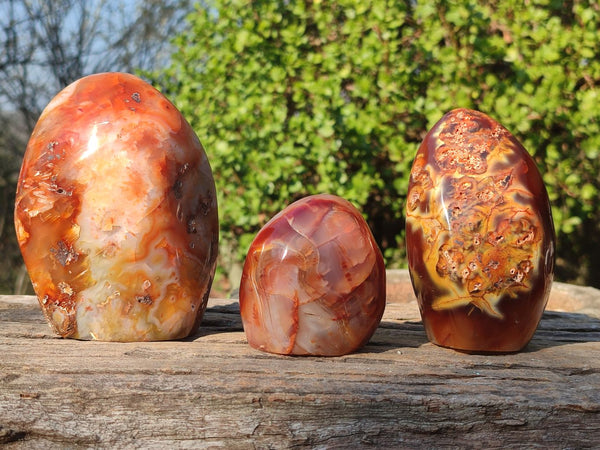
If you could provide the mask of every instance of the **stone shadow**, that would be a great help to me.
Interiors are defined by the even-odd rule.
[[[553,311],[545,311],[531,342],[521,352],[535,352],[543,349],[576,343],[595,342],[600,342],[600,318],[581,313]],[[417,348],[429,343],[422,322],[413,320],[401,322],[394,322],[383,320],[368,343],[355,353],[381,353],[389,351],[402,350],[402,348]],[[192,341],[204,336],[221,333],[239,332],[244,333],[237,299],[231,299],[231,303],[208,307],[198,331],[183,341]]]

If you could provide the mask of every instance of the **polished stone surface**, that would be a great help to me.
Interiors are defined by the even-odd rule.
[[[300,355],[343,355],[358,349],[368,341],[380,322],[385,306],[385,271],[382,256],[367,224],[357,209],[347,201],[336,196],[323,194],[306,197],[290,205],[270,220],[255,237],[247,255],[240,287],[240,306],[244,329],[250,345],[255,348],[272,353]]]
[[[27,268],[46,318],[59,335],[72,338],[126,341],[182,339],[196,329],[204,312],[215,268],[218,246],[218,225],[215,187],[208,159],[196,135],[179,111],[156,89],[135,76],[121,73],[105,73],[82,78],[61,91],[44,110],[33,132],[26,151],[18,183],[15,211],[17,236]]]
[[[425,327],[430,340],[437,344],[462,350],[499,352],[518,351],[529,342],[537,326],[548,298],[553,276],[555,237],[548,196],[540,174],[532,158],[512,134],[501,125],[483,113],[465,109],[457,109],[446,114],[429,132],[418,150],[412,168],[407,199],[406,241],[410,272]]]

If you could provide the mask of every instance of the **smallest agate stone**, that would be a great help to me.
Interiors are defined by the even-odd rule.
[[[406,228],[407,253],[411,278],[427,334],[432,343],[460,350],[476,352],[511,352],[521,350],[532,338],[547,302],[553,277],[555,237],[548,196],[540,174],[532,158],[514,136],[500,124],[481,112],[465,109],[456,109],[446,114],[427,134],[416,155],[411,172],[407,199]]]
[[[277,354],[335,356],[353,352],[368,342],[380,322],[385,306],[385,270],[382,255],[367,224],[357,209],[348,201],[333,195],[322,194],[306,197],[290,205],[271,219],[259,232],[250,247],[244,266],[239,297],[242,321],[249,344],[256,349]]]

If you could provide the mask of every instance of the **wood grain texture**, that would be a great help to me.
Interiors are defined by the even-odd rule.
[[[473,355],[437,347],[427,341],[405,271],[391,273],[385,317],[370,343],[358,353],[334,358],[275,356],[250,349],[243,334],[237,301],[211,299],[200,333],[184,341],[145,343],[105,343],[60,339],[52,334],[34,297],[0,296],[0,443],[9,448],[103,447],[120,448],[290,448],[414,447],[507,448],[519,447],[580,448],[600,446],[600,291],[555,283],[548,308],[533,339],[523,353],[500,355]]]

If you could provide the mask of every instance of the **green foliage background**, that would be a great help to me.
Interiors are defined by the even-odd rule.
[[[188,17],[187,29],[174,39],[178,49],[169,68],[150,77],[170,97],[192,124],[208,152],[218,188],[221,228],[221,270],[228,273],[240,264],[255,233],[274,214],[301,196],[322,192],[335,193],[353,202],[365,215],[383,251],[388,268],[404,266],[404,206],[411,162],[426,131],[447,111],[457,107],[476,108],[490,115],[516,135],[536,160],[549,190],[558,237],[558,279],[598,285],[595,268],[599,266],[600,234],[598,202],[600,181],[600,58],[600,8],[596,1],[396,1],[375,0],[309,1],[240,1],[216,0],[208,7],[200,7]]]

